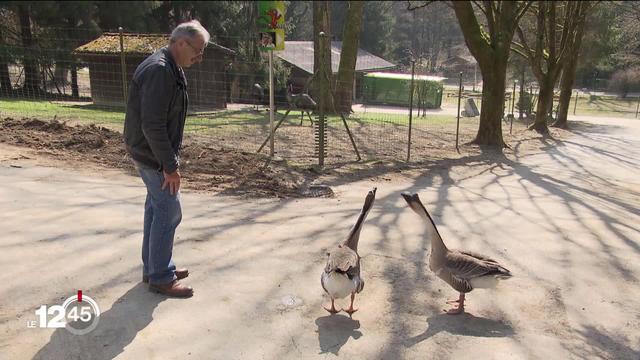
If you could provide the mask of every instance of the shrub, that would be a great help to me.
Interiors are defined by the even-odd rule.
[[[619,70],[614,73],[611,78],[609,82],[609,89],[619,94],[623,98],[625,98],[629,92],[640,89],[640,66],[636,66],[631,68]]]

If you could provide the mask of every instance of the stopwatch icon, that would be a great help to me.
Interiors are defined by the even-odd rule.
[[[66,324],[65,328],[74,335],[83,335],[89,333],[97,327],[100,315],[100,311],[96,302],[88,296],[83,296],[82,291],[78,291],[77,296],[72,296],[66,299],[61,306],[64,310]]]

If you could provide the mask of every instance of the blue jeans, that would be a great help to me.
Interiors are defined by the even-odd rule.
[[[147,189],[144,216],[144,228],[142,249],[143,275],[148,276],[151,284],[164,284],[169,283],[176,279],[175,272],[176,267],[172,259],[173,246],[175,231],[182,218],[179,192],[173,195],[170,194],[168,185],[163,191],[161,188],[164,181],[164,173],[136,162],[136,167]]]

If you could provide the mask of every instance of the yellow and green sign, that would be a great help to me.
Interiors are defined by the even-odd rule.
[[[284,1],[258,1],[258,23],[259,41],[258,45],[260,50],[266,51],[275,50],[284,50],[284,42],[285,8]]]

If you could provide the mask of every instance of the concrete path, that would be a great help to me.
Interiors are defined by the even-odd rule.
[[[113,171],[94,169],[70,169],[36,159],[24,159],[25,149],[0,147],[0,247],[3,269],[0,297],[0,359],[278,359],[342,358],[347,359],[638,359],[640,343],[640,122],[627,119],[579,118],[574,137],[561,142],[549,140],[546,152],[514,159],[484,160],[470,156],[402,180],[386,181],[384,176],[347,184],[332,184],[337,194],[335,199],[249,200],[184,191],[183,196],[184,215],[173,254],[178,265],[188,267],[192,274],[186,282],[195,288],[195,297],[185,300],[167,299],[149,292],[141,283],[140,249],[144,189],[139,179]],[[468,295],[467,314],[456,316],[443,315],[444,301],[458,295],[428,270],[429,245],[418,217],[407,208],[399,192],[418,191],[449,246],[478,251],[497,259],[516,275],[496,290],[476,290]],[[360,310],[351,319],[343,314],[329,316],[321,307],[324,300],[319,281],[327,248],[344,238],[352,225],[366,193],[373,185],[378,187],[378,197],[363,230],[360,244],[365,288],[355,301]],[[64,329],[35,329],[26,327],[38,306],[59,304],[79,290],[96,300],[103,312],[97,329],[86,335],[73,335]]]

